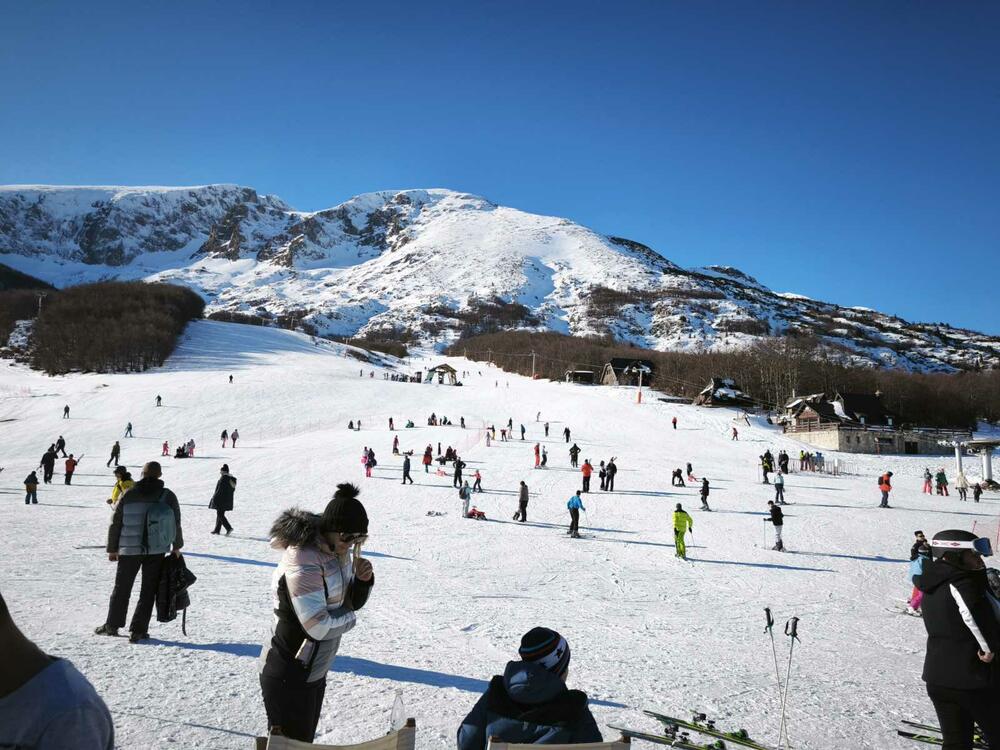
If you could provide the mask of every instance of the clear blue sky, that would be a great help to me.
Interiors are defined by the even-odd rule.
[[[565,216],[603,232],[639,239],[681,265],[731,264],[774,288],[850,305],[866,305],[915,320],[944,321],[999,333],[1000,321],[991,291],[1000,276],[1000,4],[993,2],[797,2],[594,1],[420,2],[219,2],[160,3],[3,2],[0,32],[0,183],[109,184],[245,183],[306,210],[327,207],[363,191],[415,187],[450,187],[534,212]]]

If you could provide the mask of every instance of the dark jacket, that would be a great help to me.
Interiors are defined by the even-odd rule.
[[[709,484],[707,479],[702,482],[700,493],[701,497],[704,499],[708,497],[710,493],[710,489]]]
[[[235,477],[227,473],[220,476],[213,495],[210,502],[209,508],[222,511],[229,511],[233,510],[234,504],[234,493],[237,481]]]
[[[462,471],[466,464],[465,462],[458,459],[456,459],[453,464],[454,468],[454,476],[458,477],[462,475]]]
[[[164,502],[173,510],[176,527],[176,533],[173,546],[179,549],[183,547],[183,537],[181,523],[181,515],[177,499],[173,492],[165,488],[163,481],[159,479],[144,478],[123,494],[117,504],[108,533],[107,552],[125,555],[166,554],[170,549],[147,549],[143,545],[146,527],[146,514],[152,505],[158,502],[162,494]]]
[[[978,657],[979,650],[1000,651],[1000,629],[986,595],[987,587],[986,570],[967,571],[943,560],[929,560],[924,563],[921,574],[914,577],[914,583],[924,594],[921,604],[924,624],[928,635],[926,652],[922,677],[928,684],[957,689],[983,689],[997,685],[997,664],[983,664]],[[989,649],[985,650],[972,630],[973,624],[978,630]],[[973,621],[967,624],[962,611]]]
[[[770,522],[775,526],[783,526],[783,510],[777,505],[772,505],[770,508]]]
[[[512,661],[508,663],[503,676],[493,676],[488,688],[459,727],[457,735],[457,750],[485,750],[490,738],[495,737],[506,742],[534,744],[576,744],[602,741],[600,731],[588,707],[587,695],[581,691],[568,689],[562,679],[535,662]]]
[[[53,468],[56,460],[57,456],[56,452],[52,451],[46,451],[43,455],[39,464],[47,468]]]
[[[519,503],[523,505],[527,505],[529,498],[529,489],[526,484],[522,484],[519,489]]]
[[[165,559],[160,578],[156,599],[156,617],[158,622],[169,622],[175,619],[178,612],[186,609],[190,604],[190,597],[187,590],[198,578],[188,570],[183,556],[177,557],[170,555]]]
[[[613,478],[616,474],[618,469],[616,465],[612,460],[606,465],[606,470],[608,478]]]

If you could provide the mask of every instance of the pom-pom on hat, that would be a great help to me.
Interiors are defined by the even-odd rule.
[[[368,534],[368,517],[363,505],[357,498],[360,492],[356,486],[350,483],[343,483],[338,485],[335,494],[323,512],[320,527],[323,532],[339,532]]]
[[[549,671],[557,675],[561,675],[568,669],[571,653],[567,642],[558,632],[542,627],[535,627],[522,636],[520,647],[518,652],[522,660],[528,662],[537,662]]]

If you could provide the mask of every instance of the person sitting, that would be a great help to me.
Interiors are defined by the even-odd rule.
[[[413,421],[408,419],[405,425],[405,428],[414,428],[415,426]]]
[[[522,637],[518,654],[521,659],[507,663],[503,676],[494,676],[485,692],[462,722],[457,732],[457,750],[485,750],[490,738],[512,743],[545,744],[572,744],[602,742],[602,737],[594,718],[589,709],[587,695],[581,691],[568,689],[565,683],[569,673],[570,651],[568,643],[558,632],[542,627],[534,627]]]
[[[174,458],[188,458],[185,446],[181,445],[177,447]]]
[[[348,429],[353,431],[354,429],[354,424],[353,420],[350,420],[348,425]]]

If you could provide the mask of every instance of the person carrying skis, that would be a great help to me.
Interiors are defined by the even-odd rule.
[[[217,535],[221,533],[222,528],[226,528],[226,536],[230,535],[233,528],[225,517],[226,512],[232,511],[234,506],[234,494],[237,482],[236,478],[230,474],[228,464],[223,464],[220,470],[220,476],[208,508],[216,510],[216,520],[215,527],[211,534]]]
[[[575,442],[569,450],[569,453],[571,461],[571,467],[577,468],[578,464],[578,457],[581,450]]]
[[[83,455],[78,459],[74,458],[74,454],[70,453],[69,457],[65,460],[65,467],[64,482],[67,486],[71,484],[73,475],[77,466],[82,459]]]
[[[56,458],[56,453],[53,447],[51,446],[43,455],[40,461],[40,466],[43,470],[43,482],[46,484],[51,483],[52,478],[54,471],[54,466]]]
[[[879,506],[881,508],[889,508],[891,507],[888,502],[890,493],[892,489],[891,480],[894,472],[888,471],[879,477],[878,485],[881,492],[881,502]]]
[[[540,463],[540,444],[536,443],[534,447],[534,467],[539,469]]]
[[[700,490],[701,506],[701,510],[712,511],[708,503],[708,499],[710,492],[709,480],[707,478],[703,478]]]
[[[783,517],[783,513],[780,507],[773,501],[768,501],[770,516],[764,519],[765,522],[770,522],[774,526],[776,542],[772,549],[776,551],[785,551],[782,539]]]
[[[588,458],[585,460],[581,468],[582,478],[582,492],[589,493],[590,487],[591,476],[593,472],[593,467]]]
[[[569,528],[567,532],[572,538],[580,538],[579,531],[579,516],[581,510],[585,511],[586,509],[583,505],[580,495],[582,491],[578,490],[569,500],[567,503],[571,518]]]
[[[456,453],[453,464],[454,473],[453,471],[453,487],[460,487],[463,481],[462,474],[462,470],[467,464],[459,458]]]
[[[923,593],[922,607],[923,621],[928,637],[922,676],[929,697],[937,714],[944,748],[971,749],[975,723],[990,747],[1000,747],[1000,712],[997,708],[1000,697],[997,687],[998,665],[996,654],[1000,647],[1000,626],[991,604],[986,567],[983,558],[992,554],[990,541],[965,530],[947,530],[936,533],[931,541],[932,559],[923,563],[921,574],[914,577],[914,583]]]
[[[693,536],[693,520],[689,514],[684,510],[681,503],[677,503],[673,515],[673,519],[675,543],[675,555],[686,560],[686,550],[685,535],[689,530]]]
[[[116,440],[110,452],[110,456],[106,464],[106,467],[109,467],[113,460],[116,467],[118,465],[118,460],[120,456],[120,443]]]
[[[132,423],[128,422],[123,436],[126,437],[133,437],[132,430]]]
[[[607,476],[606,481],[606,491],[614,491],[614,482],[618,469],[615,461],[615,457],[612,457],[609,461],[606,467]]]
[[[115,483],[112,489],[110,497],[105,502],[114,509],[116,505],[124,494],[135,485],[132,476],[125,466],[117,466],[114,471],[114,475],[116,479]]]
[[[775,497],[774,499],[776,504],[781,505],[785,505],[786,503],[784,499],[784,489],[785,483],[783,474],[779,473],[776,474],[774,481]]]
[[[61,453],[63,458],[67,457],[65,450],[66,442],[62,435],[59,435],[54,448],[57,453]]]
[[[38,504],[37,497],[38,479],[35,471],[31,471],[24,481],[26,495],[25,500],[25,504]]]
[[[521,638],[517,661],[508,662],[502,676],[493,676],[487,689],[461,723],[457,732],[457,750],[485,750],[491,738],[499,742],[525,744],[573,744],[602,742],[602,736],[590,711],[586,694],[566,687],[571,654],[569,645],[560,634],[547,628],[534,627]]]
[[[529,498],[529,489],[525,482],[521,480],[519,488],[519,492],[518,511],[513,515],[513,520],[521,522],[526,522],[527,518],[527,509]]]
[[[402,483],[405,485],[408,481],[411,485],[414,483],[410,474],[411,462],[409,453],[404,455],[403,459],[402,472],[403,470]]]
[[[223,429],[221,433],[220,437],[222,444],[223,449],[227,447],[227,443],[229,438],[229,434],[227,429]]]
[[[924,480],[922,494],[933,494],[932,485],[933,476],[929,469],[930,468],[925,467],[923,475]]]
[[[474,481],[472,488],[474,492],[482,493],[483,491],[481,484],[482,475],[477,468],[473,475]]]

